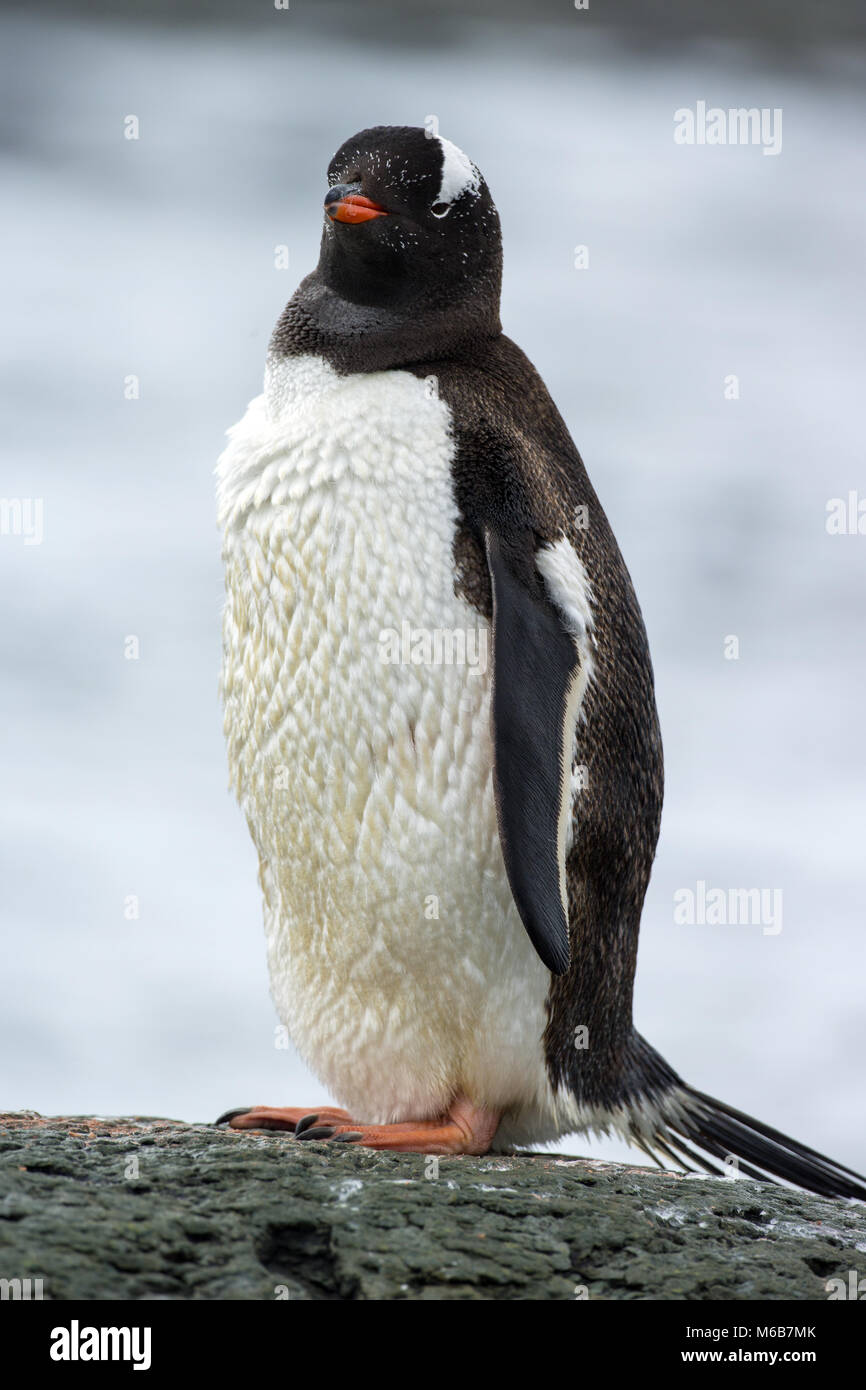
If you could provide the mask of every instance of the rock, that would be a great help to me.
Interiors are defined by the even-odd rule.
[[[159,1119],[47,1118],[25,1113],[0,1116],[0,1279],[42,1279],[45,1299],[228,1299],[263,1300],[658,1299],[662,1300],[827,1299],[826,1281],[864,1266],[866,1207],[739,1180],[657,1173],[646,1169],[547,1154],[438,1159],[297,1142],[285,1135],[229,1131]]]

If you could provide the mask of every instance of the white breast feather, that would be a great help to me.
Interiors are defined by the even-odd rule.
[[[233,430],[217,471],[227,586],[222,680],[231,777],[259,852],[272,997],[297,1047],[331,1092],[360,1121],[380,1123],[436,1115],[461,1091],[478,1104],[506,1109],[497,1144],[552,1137],[573,1128],[576,1111],[570,1097],[552,1094],[544,1065],[542,1043],[549,975],[531,946],[508,889],[496,825],[489,723],[490,673],[472,675],[466,665],[383,664],[380,634],[387,629],[474,630],[485,620],[454,592],[453,542],[457,517],[451,482],[452,445],[449,408],[411,374],[397,371],[341,377],[316,358],[271,361],[264,390]]]

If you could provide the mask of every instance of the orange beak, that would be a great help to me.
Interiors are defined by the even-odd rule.
[[[363,195],[346,191],[345,186],[338,185],[330,190],[325,200],[325,211],[332,220],[352,224],[365,222],[374,218],[388,215],[387,210]]]

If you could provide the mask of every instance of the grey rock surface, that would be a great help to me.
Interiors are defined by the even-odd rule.
[[[45,1299],[553,1300],[582,1298],[613,1300],[827,1300],[826,1280],[866,1271],[866,1207],[738,1180],[685,1176],[548,1154],[438,1159],[295,1141],[288,1135],[235,1132],[159,1119],[49,1118],[27,1113],[0,1116],[0,1279],[42,1279]]]

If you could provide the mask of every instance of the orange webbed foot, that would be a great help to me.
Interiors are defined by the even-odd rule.
[[[298,1141],[319,1141],[353,1143],[376,1150],[434,1155],[481,1155],[489,1151],[498,1126],[500,1115],[472,1104],[460,1097],[444,1116],[433,1119],[378,1125],[366,1125],[353,1122],[334,1123],[326,1120],[324,1111],[319,1113],[316,1119],[294,1133]]]
[[[377,1148],[403,1154],[487,1154],[499,1125],[499,1112],[489,1111],[459,1096],[445,1114],[435,1119],[403,1120],[395,1125],[364,1125],[333,1105],[283,1107],[271,1105],[252,1105],[225,1112],[216,1123],[237,1130],[289,1130],[297,1140],[336,1144],[360,1144],[362,1148]]]
[[[481,1155],[489,1151],[499,1123],[500,1114],[475,1105],[460,1096],[445,1114],[436,1118],[377,1125],[369,1125],[356,1121],[344,1110],[332,1107],[303,1107],[289,1108],[258,1106],[227,1111],[217,1121],[238,1130],[274,1130],[291,1131],[296,1141],[351,1143],[376,1150],[421,1153],[431,1155]]]

